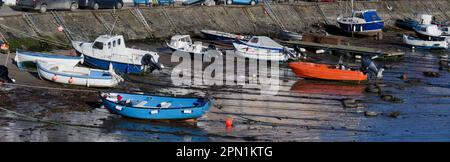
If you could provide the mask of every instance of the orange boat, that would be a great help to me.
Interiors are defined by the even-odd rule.
[[[367,79],[367,75],[363,74],[361,71],[351,70],[344,70],[335,68],[335,66],[323,64],[319,64],[306,62],[290,62],[289,66],[297,76],[304,78],[317,79],[331,80],[342,81],[363,81]]]

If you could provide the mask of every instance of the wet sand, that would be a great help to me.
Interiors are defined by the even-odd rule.
[[[449,125],[450,106],[449,75],[447,70],[439,71],[439,58],[449,52],[433,52],[417,50],[413,53],[401,43],[401,37],[394,33],[388,33],[383,40],[373,40],[369,38],[345,38],[354,45],[363,44],[372,47],[383,47],[407,51],[404,60],[393,62],[377,62],[391,67],[385,70],[383,79],[378,83],[382,93],[365,93],[366,84],[354,84],[298,79],[285,65],[281,66],[280,89],[277,95],[273,96],[260,95],[260,90],[233,85],[229,86],[174,86],[170,78],[171,69],[177,64],[170,62],[170,54],[158,44],[134,43],[133,46],[143,49],[156,50],[160,52],[160,59],[166,68],[160,72],[144,75],[124,75],[126,81],[117,88],[99,89],[57,84],[39,79],[35,73],[20,71],[9,61],[10,76],[17,80],[16,84],[38,86],[28,87],[6,85],[0,86],[0,141],[450,141],[450,129]],[[188,96],[204,96],[209,93],[216,99],[211,111],[195,123],[175,122],[157,122],[127,119],[110,113],[102,107],[97,96],[99,91],[143,91],[150,94]],[[361,108],[344,108],[342,100],[348,98],[357,99]],[[338,59],[325,54],[311,55],[321,62],[334,62]],[[403,102],[389,102],[381,99],[381,94],[391,94]],[[438,71],[442,76],[435,78],[423,76],[423,71]],[[233,118],[234,128],[227,129],[224,123],[226,118]],[[406,82],[398,77],[404,73],[412,80],[421,80]],[[377,116],[366,116],[366,111],[379,113]],[[0,55],[0,63],[4,63],[7,55]],[[47,89],[37,87],[49,87],[58,89]]]

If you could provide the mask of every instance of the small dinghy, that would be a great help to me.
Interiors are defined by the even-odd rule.
[[[79,62],[83,63],[83,57],[68,56],[62,55],[58,55],[45,53],[33,52],[21,50],[17,50],[16,53],[14,60],[19,68],[19,69],[23,69],[25,65],[26,64],[30,63],[32,64],[36,64],[39,59],[41,61],[55,63],[68,66],[74,66],[78,64]]]
[[[297,57],[297,53],[294,49],[283,46],[274,41],[268,37],[264,36],[253,36],[248,42],[241,41],[238,43],[233,43],[233,45],[235,49],[235,53],[240,56],[249,58],[250,59],[268,60],[275,61],[285,61],[293,57]]]
[[[205,53],[209,50],[216,50],[215,46],[212,45],[208,46],[204,46],[202,42],[198,42],[192,43],[192,41],[190,37],[190,35],[174,35],[176,36],[172,36],[170,42],[166,43],[168,44],[166,45],[174,51],[178,51],[185,52],[193,54],[207,54]]]
[[[110,64],[112,64],[115,70],[122,73],[132,73],[151,72],[154,70],[159,70],[164,67],[159,63],[159,55],[155,52],[142,50],[138,49],[128,48],[125,45],[124,39],[122,35],[117,35],[113,36],[109,35],[101,35],[93,42],[88,42],[72,41],[72,44],[75,50],[80,54],[84,56],[84,63],[90,66],[106,70],[108,69]]]
[[[298,41],[302,40],[303,36],[298,33],[286,30],[281,30],[278,35],[279,38],[283,40],[294,41]]]
[[[419,48],[428,49],[447,49],[448,47],[448,42],[447,42],[445,37],[430,37],[430,39],[429,40],[425,40],[417,37],[405,35],[403,35],[403,41],[405,44]]]
[[[405,18],[407,19],[400,20],[396,20],[395,25],[401,28],[409,30],[414,30],[414,29],[418,24],[419,26],[419,22],[410,18]]]
[[[345,70],[338,68],[336,68],[336,66],[324,64],[320,64],[307,62],[290,62],[289,66],[297,76],[304,78],[315,79],[331,80],[338,81],[362,81],[367,80],[368,77],[362,71],[356,70]]]
[[[113,87],[117,86],[119,82],[123,81],[123,79],[115,73],[112,67],[111,63],[109,71],[73,66],[69,66],[61,64],[53,64],[41,61],[38,61],[37,65],[38,69],[38,73],[41,78],[55,82],[64,84],[68,84],[84,86],[91,87]]]
[[[111,113],[118,114],[125,117],[140,119],[157,120],[176,120],[195,119],[200,117],[204,115],[210,108],[212,104],[209,99],[201,98],[183,98],[173,97],[151,96],[139,94],[115,93],[102,93],[101,95],[103,104]]]
[[[213,41],[228,45],[231,45],[238,40],[243,40],[245,41],[249,39],[251,37],[247,36],[241,35],[224,32],[212,30],[201,30],[200,32],[208,39]]]

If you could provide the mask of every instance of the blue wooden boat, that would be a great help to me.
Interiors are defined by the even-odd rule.
[[[155,120],[176,120],[195,119],[200,117],[207,112],[212,104],[209,99],[201,98],[185,98],[171,97],[155,96],[151,96],[140,94],[118,93],[102,93],[101,95],[103,104],[111,113],[118,114],[125,117],[140,119]]]
[[[24,69],[26,64],[30,63],[34,66],[37,62],[38,60],[57,64],[69,66],[73,67],[79,63],[83,63],[83,57],[73,56],[59,55],[46,53],[34,52],[22,50],[16,50],[16,55],[14,59],[14,60],[19,68],[19,69],[23,70]]]
[[[243,40],[245,41],[249,39],[251,37],[247,36],[241,35],[224,32],[212,30],[201,30],[200,32],[208,39],[216,42],[228,45],[231,45],[239,40]]]
[[[341,16],[337,18],[337,21],[340,27],[343,31],[348,33],[365,34],[369,34],[374,33],[381,32],[384,27],[384,22],[378,15],[376,10],[365,10],[361,11],[355,11],[353,12],[353,16],[347,17],[345,17]]]

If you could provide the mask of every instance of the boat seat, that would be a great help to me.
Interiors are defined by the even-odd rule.
[[[146,101],[141,101],[133,105],[133,107],[140,107],[141,108],[146,107],[145,104],[149,103]]]

